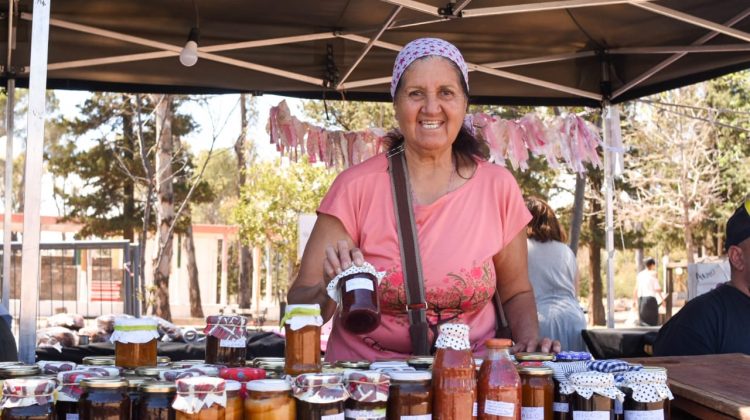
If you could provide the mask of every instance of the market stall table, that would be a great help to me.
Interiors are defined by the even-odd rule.
[[[750,419],[750,392],[748,388],[748,378],[750,378],[750,355],[738,354],[718,354],[716,355],[682,356],[641,358],[627,359],[632,363],[639,363],[645,365],[666,367],[668,375],[668,383],[675,397],[671,404],[673,408],[701,418],[722,419],[727,418]]]

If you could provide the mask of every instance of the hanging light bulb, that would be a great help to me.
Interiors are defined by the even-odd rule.
[[[199,29],[196,27],[191,28],[188,40],[179,55],[179,60],[182,65],[189,67],[195,65],[198,60],[198,45],[200,34]]]

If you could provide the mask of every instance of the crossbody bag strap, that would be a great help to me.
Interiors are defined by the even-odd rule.
[[[404,154],[402,149],[400,152],[392,153],[388,155],[390,175],[398,234],[403,276],[406,286],[407,312],[413,355],[430,355],[429,328],[426,317],[427,305],[425,295],[421,261],[419,252],[417,234],[412,205],[411,196],[408,191],[408,173]]]

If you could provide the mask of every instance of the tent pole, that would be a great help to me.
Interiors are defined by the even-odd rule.
[[[15,78],[9,77],[7,81],[6,122],[5,187],[3,233],[4,231],[3,252],[2,295],[2,306],[9,311],[11,264],[11,254],[13,199],[13,146],[14,120]],[[12,53],[14,48],[15,30],[15,22],[14,1],[9,1],[8,12],[8,36],[7,55],[5,72],[9,75],[12,71]]]
[[[34,2],[32,29],[28,105],[26,160],[25,164],[26,184],[24,191],[24,223],[22,251],[21,310],[19,333],[19,360],[30,365],[35,362],[38,293],[39,289],[40,253],[40,225],[41,183],[43,172],[43,157],[45,110],[50,9],[52,0]]]
[[[602,112],[604,147],[604,166],[605,200],[605,228],[607,260],[607,328],[614,328],[614,253],[613,202],[614,176],[613,178],[614,159],[611,141],[611,131],[613,122],[611,118],[611,105],[607,99],[602,106]]]

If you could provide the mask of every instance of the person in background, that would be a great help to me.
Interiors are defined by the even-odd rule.
[[[645,269],[638,273],[636,279],[636,284],[634,290],[634,301],[637,305],[640,323],[647,326],[655,326],[659,324],[658,313],[659,306],[664,302],[663,292],[656,273],[656,261],[652,258],[648,258],[645,262]]]
[[[731,268],[731,280],[709,292],[690,300],[685,306],[660,329],[654,344],[654,355],[659,356],[740,353],[750,354],[750,276],[750,195],[730,218],[726,225],[725,251]]]
[[[469,99],[468,68],[459,50],[452,44],[437,38],[422,38],[410,42],[399,53],[394,64],[391,90],[398,129],[390,134],[389,153],[405,155],[424,278],[428,322],[434,334],[438,324],[454,322],[469,324],[472,349],[481,355],[486,340],[494,336],[496,324],[492,298],[497,287],[511,328],[517,351],[560,351],[559,344],[539,337],[533,291],[528,280],[525,226],[530,218],[516,181],[507,169],[487,162],[487,149],[464,123]],[[326,353],[326,360],[405,359],[412,353],[398,235],[387,158],[383,152],[339,174],[318,208],[318,216],[302,258],[300,272],[288,293],[288,303],[320,304],[326,319],[334,315],[333,326]],[[345,330],[335,312],[336,304],[326,293],[326,285],[334,276],[354,265],[362,265],[366,261],[385,274],[378,287],[381,316],[380,326],[370,333],[358,335]]]
[[[586,351],[581,331],[587,327],[584,313],[578,301],[578,272],[575,253],[564,243],[566,239],[565,234],[558,221],[552,208],[544,201],[536,197],[528,197],[525,203],[532,216],[527,228],[528,264],[529,278],[533,287],[537,307],[540,335],[547,337],[556,337],[561,343],[562,349],[570,351]]]

